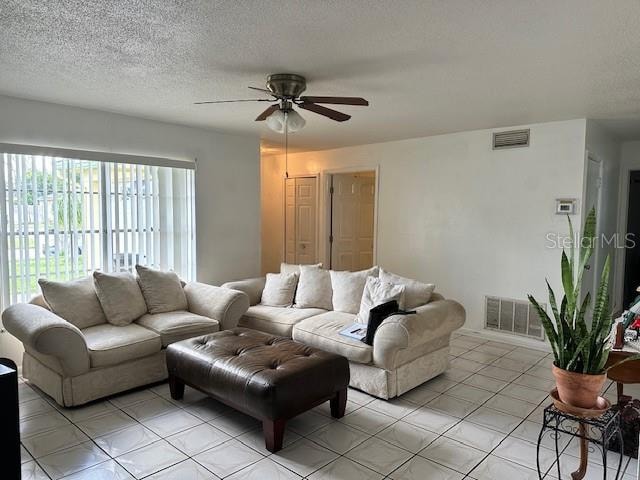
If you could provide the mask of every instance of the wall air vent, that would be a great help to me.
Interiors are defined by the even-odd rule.
[[[496,150],[521,147],[528,147],[530,142],[530,129],[525,129],[521,130],[516,130],[497,132],[493,132],[493,149]]]
[[[508,333],[540,340],[544,340],[544,330],[538,314],[528,301],[503,298],[491,296],[485,296],[485,329]],[[542,307],[546,309],[546,304],[541,304]]]

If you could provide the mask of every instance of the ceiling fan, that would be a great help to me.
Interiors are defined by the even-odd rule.
[[[302,128],[306,122],[293,108],[294,106],[329,118],[338,122],[348,121],[352,116],[319,104],[368,106],[369,102],[363,98],[355,97],[309,96],[300,96],[306,89],[306,80],[302,75],[281,73],[279,74],[272,74],[267,77],[266,89],[249,86],[250,89],[262,92],[274,98],[267,98],[209,101],[195,102],[195,104],[208,104],[242,102],[267,102],[274,103],[261,113],[255,120],[260,121],[266,120],[269,127],[282,134],[287,124],[286,132],[292,133]]]

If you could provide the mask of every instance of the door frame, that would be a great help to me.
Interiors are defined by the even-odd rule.
[[[320,175],[317,173],[304,174],[291,174],[287,177],[283,177],[282,182],[282,222],[281,245],[281,260],[283,263],[286,259],[286,181],[289,180],[299,178],[314,178],[316,183],[316,224],[315,228],[316,232],[316,239],[315,243],[316,247],[315,255],[316,261],[319,261],[320,251],[319,241],[321,237],[319,231],[320,225],[319,205],[320,207],[320,192],[321,188]]]
[[[598,166],[598,176],[600,184],[598,190],[597,200],[595,206],[597,215],[595,233],[599,237],[600,231],[602,224],[601,212],[603,199],[604,169],[604,162],[594,153],[587,149],[585,150],[583,192],[583,202],[581,214],[581,229],[591,208],[591,205],[586,205],[587,191],[589,186],[587,181],[589,177],[589,170],[590,162],[595,162]],[[592,273],[593,277],[593,285],[589,286],[583,284],[583,289],[589,289],[593,297],[599,286],[599,278],[600,273],[597,269],[602,253],[601,248],[595,248],[592,265],[594,270]],[[615,257],[612,262],[615,266]],[[601,237],[596,239],[601,242]]]
[[[322,253],[321,260],[325,268],[329,268],[331,257],[331,245],[329,241],[329,234],[331,231],[331,198],[330,191],[332,175],[336,174],[365,172],[369,172],[373,171],[375,176],[374,185],[374,208],[373,249],[373,265],[377,265],[378,235],[379,190],[380,182],[380,167],[378,163],[375,165],[347,166],[346,167],[325,169],[321,171],[322,190],[322,194],[319,205],[321,210],[319,213],[323,219],[320,225],[320,240],[318,247]]]

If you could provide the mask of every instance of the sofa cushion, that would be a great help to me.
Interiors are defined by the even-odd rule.
[[[293,340],[330,352],[342,355],[354,362],[367,364],[372,362],[372,347],[360,341],[341,335],[340,332],[355,322],[355,315],[347,313],[331,311],[302,320],[293,327]]]
[[[136,270],[138,274],[138,282],[144,298],[149,313],[154,314],[176,311],[187,310],[188,307],[187,300],[181,281],[177,274],[171,271],[162,271],[153,269],[140,265],[136,265]]]
[[[332,291],[332,298],[333,310],[353,314],[357,314],[359,310],[361,300],[367,277],[377,277],[379,269],[375,266],[369,269],[355,272],[343,271],[330,271]]]
[[[261,305],[280,307],[288,307],[293,304],[298,278],[298,273],[282,274],[267,273],[265,284],[261,297]]]
[[[119,364],[131,360],[144,357],[160,351],[162,346],[160,335],[150,330],[135,324],[119,326],[106,323],[101,325],[90,327],[82,330],[89,352],[91,367],[96,368]]]
[[[106,323],[106,318],[95,291],[92,277],[86,277],[76,280],[62,282],[46,280],[42,278],[38,280],[45,301],[52,312],[80,329]]]
[[[139,318],[136,323],[160,335],[162,341],[162,345],[166,346],[174,342],[188,338],[207,334],[219,331],[219,323],[217,320],[202,316],[186,311],[176,311],[154,314],[146,314]]]
[[[117,326],[123,326],[129,324],[146,313],[148,308],[136,279],[130,272],[106,273],[96,271],[93,273],[95,288],[98,297],[108,322]]]
[[[295,306],[298,308],[319,308],[327,310],[332,310],[332,296],[331,279],[329,271],[314,265],[300,265],[300,274],[295,299]]]
[[[435,289],[435,285],[430,283],[424,283],[397,275],[380,268],[380,278],[382,281],[398,285],[405,285],[404,302],[404,308],[411,310],[428,303]]]
[[[256,305],[250,307],[240,319],[239,326],[277,335],[292,337],[291,336],[293,325],[309,317],[321,314],[326,312],[326,310],[318,309],[303,309],[274,307],[262,305]]]

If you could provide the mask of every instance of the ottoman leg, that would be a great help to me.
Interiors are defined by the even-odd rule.
[[[169,385],[171,397],[175,400],[179,400],[183,398],[184,393],[185,385],[183,381],[177,377],[169,374]]]
[[[273,453],[278,452],[282,447],[286,420],[282,419],[273,420],[269,419],[263,419],[263,433],[264,433],[266,449]]]
[[[339,390],[336,394],[330,401],[331,415],[335,418],[341,418],[344,416],[345,412],[347,397],[347,388]]]

